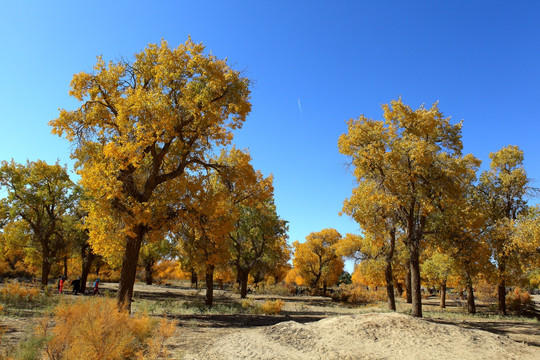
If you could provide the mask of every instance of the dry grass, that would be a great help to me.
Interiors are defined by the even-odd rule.
[[[85,359],[111,359],[159,359],[167,356],[164,344],[167,339],[172,336],[175,329],[175,324],[164,319],[159,321],[145,314],[131,316],[125,311],[119,311],[114,300],[99,298],[77,301],[70,304],[65,303],[57,307],[52,317],[45,318],[38,323],[34,334],[36,338],[44,340],[43,356],[51,360],[62,359],[79,359],[81,354],[85,354]]]
[[[280,299],[276,299],[278,300],[272,301],[268,300],[264,302],[262,306],[262,310],[265,314],[269,315],[273,315],[281,313],[281,311],[284,305],[284,302]]]

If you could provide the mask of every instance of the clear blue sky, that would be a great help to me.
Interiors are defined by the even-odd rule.
[[[310,232],[333,226],[343,234],[358,231],[356,224],[346,217],[338,217],[343,200],[351,194],[354,183],[337,148],[337,139],[346,129],[345,120],[362,114],[381,119],[380,105],[400,96],[413,108],[439,100],[440,109],[456,121],[464,119],[463,138],[465,152],[474,154],[488,166],[488,154],[510,144],[519,146],[525,151],[526,167],[530,177],[540,179],[539,154],[540,110],[540,1],[304,1],[15,1],[0,3],[0,159],[60,161],[71,165],[69,143],[51,134],[47,122],[57,116],[59,108],[74,109],[78,104],[66,94],[73,73],[89,71],[100,53],[107,60],[129,57],[147,44],[165,39],[174,47],[191,35],[194,41],[203,42],[212,53],[221,58],[227,57],[232,65],[254,81],[252,96],[253,109],[243,129],[239,130],[234,142],[240,147],[250,149],[255,167],[275,176],[275,194],[279,214],[290,223],[290,241],[304,239]]]

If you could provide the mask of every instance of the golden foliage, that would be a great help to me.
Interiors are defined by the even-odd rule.
[[[534,308],[531,296],[527,291],[524,291],[517,286],[514,291],[510,292],[506,295],[506,301],[508,309],[511,311],[522,314],[527,312],[529,310]]]
[[[88,212],[87,225],[93,250],[107,259],[112,264],[119,264],[121,260],[126,271],[119,290],[119,301],[124,301],[133,286],[132,277],[138,257],[138,250],[143,240],[150,241],[163,238],[163,234],[171,230],[172,221],[187,202],[201,190],[198,175],[222,166],[211,158],[217,148],[229,145],[233,137],[232,131],[241,127],[251,107],[249,100],[249,81],[227,65],[226,61],[205,53],[204,46],[189,40],[175,48],[170,48],[166,41],[156,44],[150,44],[142,51],[136,54],[133,61],[106,62],[99,57],[92,73],[81,72],[72,77],[70,95],[83,103],[77,110],[61,110],[58,118],[50,122],[54,134],[65,137],[76,145],[73,154],[81,182],[93,200],[84,204]],[[222,199],[214,198],[216,207],[211,209],[223,209]]]
[[[274,300],[276,301],[267,300],[263,303],[262,308],[263,312],[268,315],[272,315],[279,314],[284,306],[284,302],[280,299]]]
[[[79,359],[82,353],[86,359],[141,359],[157,359],[167,355],[164,343],[175,332],[175,323],[164,320],[159,321],[144,314],[130,316],[127,312],[118,310],[116,302],[110,299],[94,298],[69,304],[65,303],[57,307],[52,319],[45,319],[35,330],[37,336],[49,338],[45,347],[44,354],[50,359]]]
[[[323,229],[322,231],[310,233],[306,238],[305,243],[294,242],[293,245],[295,249],[294,254],[293,265],[302,279],[308,283],[311,288],[316,290],[320,284],[331,286],[336,284],[343,270],[344,263],[340,256],[337,255],[336,249],[341,238],[341,234],[334,229]]]
[[[40,295],[40,290],[37,288],[22,284],[18,282],[6,282],[0,290],[0,298],[5,301],[14,302],[32,302],[36,297]]]

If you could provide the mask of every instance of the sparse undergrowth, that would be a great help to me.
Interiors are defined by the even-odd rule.
[[[147,314],[141,313],[131,316],[125,311],[119,311],[114,300],[103,298],[92,298],[74,301],[70,303],[61,303],[54,311],[53,315],[40,319],[33,332],[29,338],[22,342],[18,350],[16,359],[29,359],[42,358],[54,360],[59,359],[79,359],[82,353],[86,359],[111,359],[159,359],[166,358],[167,352],[164,345],[166,340],[171,337],[176,327],[175,323],[164,319],[159,320],[151,317]]]

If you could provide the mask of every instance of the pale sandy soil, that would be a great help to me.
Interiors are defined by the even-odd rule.
[[[293,321],[283,322],[272,326],[239,330],[226,335],[217,333],[214,340],[203,346],[183,352],[182,359],[292,359],[305,360],[314,359],[459,359],[540,359],[540,352],[538,348],[514,341],[507,337],[480,330],[464,328],[456,325],[442,324],[397,313],[369,313],[371,314],[335,316],[311,323],[303,324]]]
[[[273,316],[245,314],[220,315],[196,314],[171,314],[167,317],[177,321],[178,327],[173,338],[169,339],[167,347],[173,359],[299,359],[533,359],[540,360],[540,322],[493,318],[450,316],[438,312],[436,297],[423,302],[427,319],[417,319],[406,315],[393,313],[368,313],[384,309],[384,304],[377,307],[350,308],[334,302],[326,297],[249,295],[256,301],[263,301],[269,297],[284,299],[285,305],[282,314]],[[136,304],[142,300],[203,301],[204,290],[194,290],[184,287],[136,284]],[[3,316],[0,320],[0,331],[4,331],[3,346],[11,346],[21,340],[35,319],[22,313],[15,317]],[[215,295],[217,303],[237,301],[238,295],[218,290]],[[447,303],[452,312],[458,309],[458,302],[450,299]],[[117,284],[103,284],[102,289],[115,290]],[[397,310],[406,311],[409,305],[399,302]],[[0,359],[2,350],[0,345]]]

